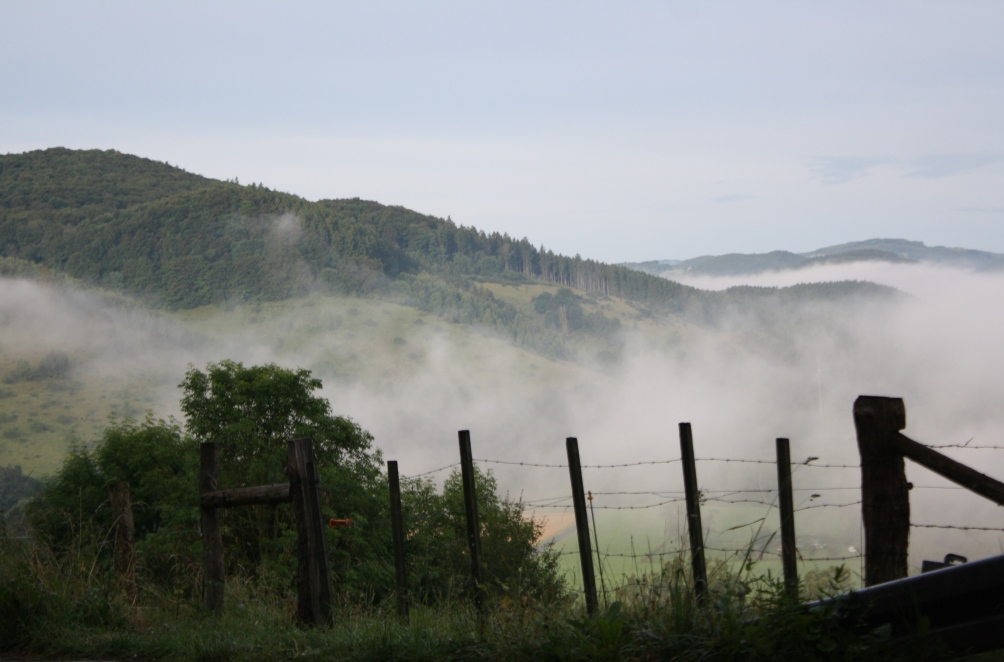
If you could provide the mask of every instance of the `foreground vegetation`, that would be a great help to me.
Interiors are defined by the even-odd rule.
[[[809,612],[752,563],[716,566],[709,596],[698,601],[682,555],[605,593],[600,614],[585,615],[581,600],[560,568],[557,552],[541,541],[541,523],[525,517],[521,502],[502,497],[491,473],[476,473],[485,582],[476,589],[469,582],[461,476],[454,472],[439,489],[426,479],[407,479],[403,489],[411,623],[398,619],[387,510],[387,482],[369,435],[348,419],[333,415],[327,402],[313,394],[322,385],[308,371],[221,361],[200,369],[190,367],[181,386],[186,425],[152,418],[117,421],[93,447],[76,447],[38,493],[4,516],[0,537],[0,652],[35,655],[194,660],[357,659],[361,660],[518,659],[571,660],[634,659],[938,659],[941,651],[922,639],[891,641],[887,631],[848,628],[846,608],[839,604]],[[337,613],[333,627],[303,630],[295,625],[295,533],[288,507],[254,506],[226,512],[223,529],[227,563],[226,607],[222,613],[206,613],[201,605],[202,555],[195,489],[198,439],[219,441],[227,487],[280,482],[286,438],[313,437],[326,510],[353,519],[355,527],[327,531]],[[135,578],[116,568],[108,487],[127,481],[133,495],[136,547]],[[847,589],[847,573],[838,567],[829,573],[807,573],[803,598]],[[487,610],[479,614],[472,609],[474,590],[482,594]]]
[[[839,607],[808,613],[785,599],[780,586],[769,578],[755,576],[754,567],[735,575],[718,575],[709,599],[698,604],[680,558],[666,565],[660,575],[638,577],[595,617],[588,617],[576,601],[502,597],[494,599],[481,619],[462,598],[412,608],[410,623],[398,621],[391,598],[372,605],[349,599],[340,602],[332,628],[302,629],[294,625],[295,597],[259,578],[230,578],[224,614],[205,614],[195,596],[143,583],[137,599],[115,579],[102,554],[103,541],[82,531],[77,543],[63,554],[25,540],[3,539],[0,557],[0,652],[39,655],[210,661],[316,659],[363,660],[609,660],[944,659],[944,651],[923,639],[891,641],[884,630],[855,632],[841,628],[834,619]],[[198,572],[187,578],[193,593],[197,593]],[[830,578],[832,588],[839,589],[839,572]]]

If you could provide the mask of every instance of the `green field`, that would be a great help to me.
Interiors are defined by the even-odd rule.
[[[600,550],[598,557],[602,564],[602,579],[612,600],[618,587],[628,587],[639,577],[658,576],[664,566],[682,562],[689,566],[689,545],[684,508],[675,504],[643,510],[595,510],[595,529],[591,520],[591,546]],[[707,566],[734,578],[744,569],[747,574],[782,576],[779,526],[776,509],[763,505],[741,504],[732,505],[706,504],[701,508],[704,525]],[[861,586],[860,557],[844,561],[828,559],[856,556],[859,542],[838,539],[829,534],[835,523],[833,517],[819,517],[803,512],[796,515],[800,576],[843,564],[850,573],[851,586]],[[573,517],[570,511],[554,518],[557,525],[547,532],[557,538],[555,546],[562,554],[562,564],[568,576],[581,591],[581,568]],[[599,562],[593,557],[598,591],[601,583]]]

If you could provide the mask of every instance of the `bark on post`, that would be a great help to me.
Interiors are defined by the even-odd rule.
[[[290,487],[288,483],[220,490],[202,494],[200,501],[202,507],[225,508],[258,504],[273,504],[291,502]]]
[[[289,440],[286,473],[290,480],[290,488],[298,530],[297,550],[298,560],[297,581],[298,593],[297,618],[302,624],[322,626],[330,624],[332,620],[331,599],[331,584],[325,533],[323,527],[318,483],[311,440],[306,439]]]
[[[789,440],[785,438],[776,438],[776,444],[779,504],[781,531],[783,574],[786,593],[792,599],[798,600],[798,584],[796,542],[793,501]]]
[[[463,487],[467,529],[468,547],[470,556],[475,606],[479,615],[483,615],[485,604],[483,592],[483,571],[481,563],[481,536],[471,444],[469,431],[463,430],[458,432],[461,461],[461,468]]]
[[[223,555],[222,536],[218,510],[214,507],[202,506],[201,511],[201,523],[203,550],[203,604],[208,611],[222,611],[224,603],[225,569]],[[200,496],[218,490],[219,446],[215,443],[201,443],[200,448],[200,466],[199,486]]]
[[[114,540],[114,565],[116,574],[122,582],[131,602],[135,602],[137,595],[137,589],[135,577],[135,561],[134,538],[135,534],[134,519],[131,498],[131,489],[128,482],[118,482],[111,485],[109,493],[111,510],[113,518]]]
[[[703,539],[703,532],[700,509],[700,495],[697,481],[696,462],[693,447],[693,441],[690,423],[679,423],[681,458],[683,468],[688,530],[691,551],[693,576],[695,593],[698,600],[703,600],[707,592],[708,584]]]
[[[873,396],[859,396],[855,402],[853,412],[861,461],[862,487],[862,511],[865,541],[865,585],[870,586],[906,577],[910,518],[909,487],[906,479],[904,457],[891,440],[906,426],[903,399]]]
[[[598,608],[598,602],[591,546],[590,545],[588,520],[577,438],[569,437],[566,441],[566,450],[568,458],[577,536],[580,559],[583,578],[583,585],[588,615],[593,616]]]
[[[387,461],[390,498],[390,508],[394,554],[397,595],[398,616],[403,623],[407,624],[409,620],[409,606],[405,551],[404,546],[404,532],[398,466],[397,461]]]

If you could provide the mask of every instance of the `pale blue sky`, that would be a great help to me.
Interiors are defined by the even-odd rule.
[[[530,239],[558,251],[614,262],[781,249],[800,251],[879,235],[1004,252],[1004,3],[1000,2],[409,2],[61,2],[0,0],[0,153],[57,146],[114,149],[164,161],[207,176],[254,181],[312,199],[359,196]]]

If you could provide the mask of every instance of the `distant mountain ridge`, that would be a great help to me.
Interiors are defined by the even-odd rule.
[[[758,254],[729,254],[714,256],[703,256],[686,260],[655,260],[636,263],[623,263],[625,267],[648,273],[672,278],[673,274],[684,274],[714,276],[730,276],[751,275],[765,272],[801,269],[824,264],[863,262],[908,263],[925,263],[981,271],[993,271],[1004,270],[1004,254],[969,249],[927,245],[919,241],[886,238],[851,242],[822,248],[805,253],[794,253],[787,251],[776,251]]]

